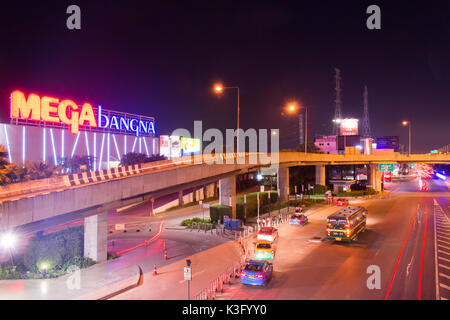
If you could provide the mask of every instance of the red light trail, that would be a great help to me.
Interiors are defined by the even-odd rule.
[[[158,232],[153,236],[145,241],[135,246],[119,251],[116,252],[117,255],[119,255],[130,251],[145,245],[153,241],[154,240],[159,237],[162,232],[163,225],[165,220],[162,220],[160,223]]]

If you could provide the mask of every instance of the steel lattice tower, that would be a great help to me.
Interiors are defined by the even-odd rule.
[[[368,92],[367,85],[365,85],[364,92],[364,96],[363,94],[364,100],[364,111],[362,127],[363,131],[363,137],[367,138],[371,137],[370,123],[368,105]]]
[[[340,81],[341,83],[340,69],[336,68],[335,69],[335,92],[336,96],[335,103],[335,112],[334,119],[341,119],[342,117],[342,107],[341,94],[341,90]],[[338,135],[339,135],[339,129],[340,127],[338,122],[334,122],[333,129],[333,134]]]

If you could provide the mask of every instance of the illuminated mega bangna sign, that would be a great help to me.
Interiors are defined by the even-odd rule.
[[[51,126],[56,126],[62,124],[70,126],[72,133],[78,134],[80,127],[89,130],[102,129],[124,133],[133,133],[137,136],[155,134],[154,122],[153,118],[106,110],[99,106],[95,109],[90,103],[85,103],[80,107],[72,100],[67,99],[63,100],[56,98],[45,96],[40,97],[36,94],[29,94],[28,99],[23,92],[16,90],[11,93],[11,118],[21,123],[27,124],[29,121],[36,122],[43,122]],[[19,121],[24,119],[25,122]]]

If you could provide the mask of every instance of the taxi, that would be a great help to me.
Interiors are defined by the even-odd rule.
[[[339,206],[345,206],[349,204],[349,201],[348,200],[343,198],[340,198],[336,200],[336,205]]]
[[[262,240],[256,242],[255,249],[254,258],[260,260],[273,259],[275,254],[275,250],[270,241],[266,241]]]
[[[278,232],[276,228],[272,227],[262,227],[258,233],[257,234],[257,240],[260,241],[260,240],[265,241],[274,242],[278,235]]]
[[[273,265],[267,261],[257,260],[249,260],[246,264],[242,271],[240,275],[240,280],[242,284],[247,285],[266,285],[271,280],[273,271]]]

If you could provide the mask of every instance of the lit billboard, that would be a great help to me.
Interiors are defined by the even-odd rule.
[[[353,135],[358,135],[358,119],[350,118],[346,119],[341,119],[340,124],[340,135],[344,136]]]
[[[185,137],[181,137],[181,149],[182,155],[186,155],[195,154],[199,153],[201,150],[200,139],[189,138]]]

